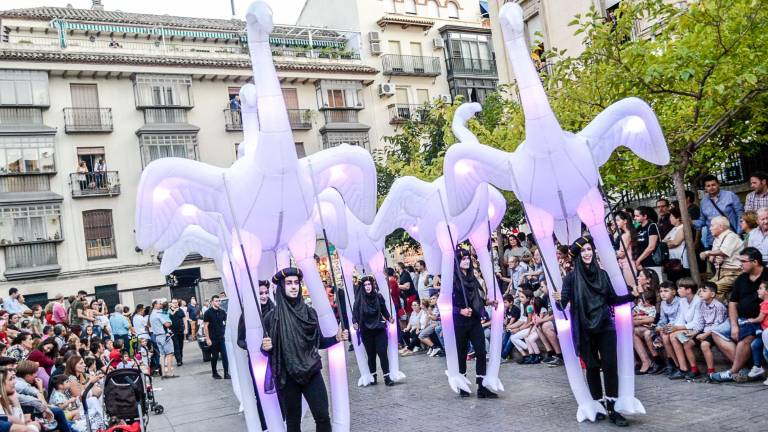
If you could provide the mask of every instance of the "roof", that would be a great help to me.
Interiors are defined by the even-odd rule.
[[[425,28],[430,28],[434,25],[435,21],[431,19],[416,17],[405,15],[387,13],[377,21],[377,25],[384,27],[388,24],[393,24],[405,26],[413,26]]]
[[[0,195],[0,205],[16,205],[30,203],[62,202],[64,200],[62,196],[50,191],[45,191],[41,192],[7,192]]]
[[[245,22],[237,19],[222,19],[187,17],[102,10],[69,8],[65,7],[51,7],[43,6],[37,7],[16,9],[0,11],[0,17],[33,18],[44,20],[60,19],[91,22],[98,22],[164,26],[175,27],[241,31],[245,29]]]
[[[181,57],[155,56],[109,53],[80,53],[0,49],[0,60],[13,60],[64,63],[126,64],[133,65],[156,65],[213,67],[243,69],[251,69],[251,63],[248,57],[243,55],[242,59],[211,59],[195,57]],[[274,61],[275,66],[278,71],[336,72],[345,73],[377,74],[378,70],[369,66],[354,64],[331,63],[291,62]]]

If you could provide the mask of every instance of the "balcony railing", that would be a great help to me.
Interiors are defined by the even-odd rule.
[[[65,133],[92,132],[112,132],[113,128],[113,122],[111,108],[64,108],[65,128]]]
[[[102,172],[76,173],[70,174],[70,179],[72,194],[73,198],[96,196],[112,196],[120,194],[120,183],[118,171],[104,171]]]
[[[223,111],[225,119],[225,131],[243,131],[242,119],[242,115],[240,110],[224,109]]]
[[[439,76],[441,72],[440,62],[438,57],[411,56],[390,54],[382,56],[383,70],[383,75],[426,76]]]
[[[0,127],[13,127],[35,125],[43,125],[42,114],[42,110],[39,108],[16,108],[4,107],[0,109]]]
[[[311,116],[312,112],[308,109],[288,109],[288,114],[290,125],[293,130],[308,130],[312,128],[312,120]]]
[[[348,109],[327,109],[323,111],[326,124],[329,123],[358,123],[358,110]]]
[[[307,109],[288,109],[287,111],[291,128],[294,130],[308,130],[312,128],[311,110]],[[225,119],[225,130],[229,132],[234,131],[243,131],[242,114],[240,110],[224,109],[223,111]]]
[[[22,245],[6,247],[4,251],[5,257],[5,276],[7,280],[16,280],[59,274],[60,269],[57,258],[56,243],[35,243]]]
[[[41,192],[50,191],[50,178],[46,175],[12,175],[8,176],[0,176],[0,193],[7,192]]]
[[[496,63],[492,60],[486,60],[466,58],[452,58],[447,59],[448,69],[448,74],[453,75],[491,76],[497,76]]]
[[[409,104],[392,104],[388,106],[390,124],[398,124],[410,121],[420,122],[425,120],[429,112],[429,108],[427,105]]]

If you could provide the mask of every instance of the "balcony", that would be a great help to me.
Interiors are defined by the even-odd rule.
[[[288,109],[287,112],[290,124],[292,130],[310,130],[312,126],[311,110],[307,109]],[[240,110],[223,109],[225,120],[225,130],[228,132],[243,130],[242,115]]]
[[[15,280],[28,279],[46,276],[50,276],[58,274],[61,268],[58,263],[56,247],[56,243],[36,243],[22,245],[5,247],[5,276],[8,281]]]
[[[242,115],[240,110],[225,109],[223,111],[225,119],[225,129],[227,132],[236,131],[243,131],[242,119]]]
[[[312,111],[308,109],[288,109],[288,114],[290,125],[293,130],[310,130],[312,127]]]
[[[323,112],[326,124],[331,123],[358,123],[358,110],[352,109],[324,109]]]
[[[416,76],[435,77],[441,74],[440,62],[438,57],[410,56],[389,54],[382,56],[383,74],[390,76]]]
[[[109,132],[113,132],[113,122],[111,108],[64,108],[65,128],[65,133],[82,133]]]
[[[448,75],[459,75],[482,76],[486,77],[490,76],[495,77],[497,76],[497,71],[495,61],[491,60],[486,60],[466,58],[447,58],[448,71]]]
[[[409,121],[420,122],[425,120],[429,112],[429,105],[407,104],[392,104],[388,106],[390,124],[401,124]]]
[[[115,196],[120,194],[120,183],[118,171],[105,171],[103,172],[77,173],[70,174],[70,181],[73,198],[79,198],[97,196]]]

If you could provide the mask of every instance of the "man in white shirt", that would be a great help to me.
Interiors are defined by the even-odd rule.
[[[3,306],[4,310],[10,314],[19,314],[23,312],[24,308],[22,304],[19,301],[20,294],[17,288],[13,287],[9,289],[9,296],[3,298]]]
[[[733,232],[730,228],[730,221],[725,217],[719,216],[712,219],[710,225],[710,230],[714,238],[712,249],[701,253],[700,258],[709,261],[714,267],[715,276],[710,280],[718,286],[718,298],[724,303],[729,301],[731,289],[735,280],[741,273],[741,262],[738,255],[743,248],[743,242],[739,235]]]
[[[764,207],[757,210],[758,221],[758,227],[750,232],[747,241],[747,246],[756,248],[761,252],[763,259],[763,264],[768,266],[768,207]]]
[[[680,309],[670,335],[670,341],[674,350],[674,354],[678,361],[679,368],[672,372],[669,378],[673,380],[682,379],[692,380],[700,376],[695,357],[691,359],[687,357],[683,345],[692,342],[697,332],[694,329],[699,319],[701,298],[697,294],[698,286],[692,278],[683,278],[678,281],[678,294],[680,298]],[[687,363],[690,362],[690,371]]]
[[[415,266],[415,270],[417,271],[417,291],[419,299],[429,299],[429,292],[431,285],[425,262],[424,260],[418,260]]]

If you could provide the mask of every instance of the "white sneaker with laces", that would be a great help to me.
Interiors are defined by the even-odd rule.
[[[412,351],[414,353],[416,353],[422,350],[421,349],[419,346],[416,346]]]
[[[431,357],[433,352],[433,348],[429,348],[428,352],[427,350],[427,355]]]
[[[752,379],[756,378],[764,374],[765,370],[761,367],[753,366],[749,373],[748,372],[748,377]]]

